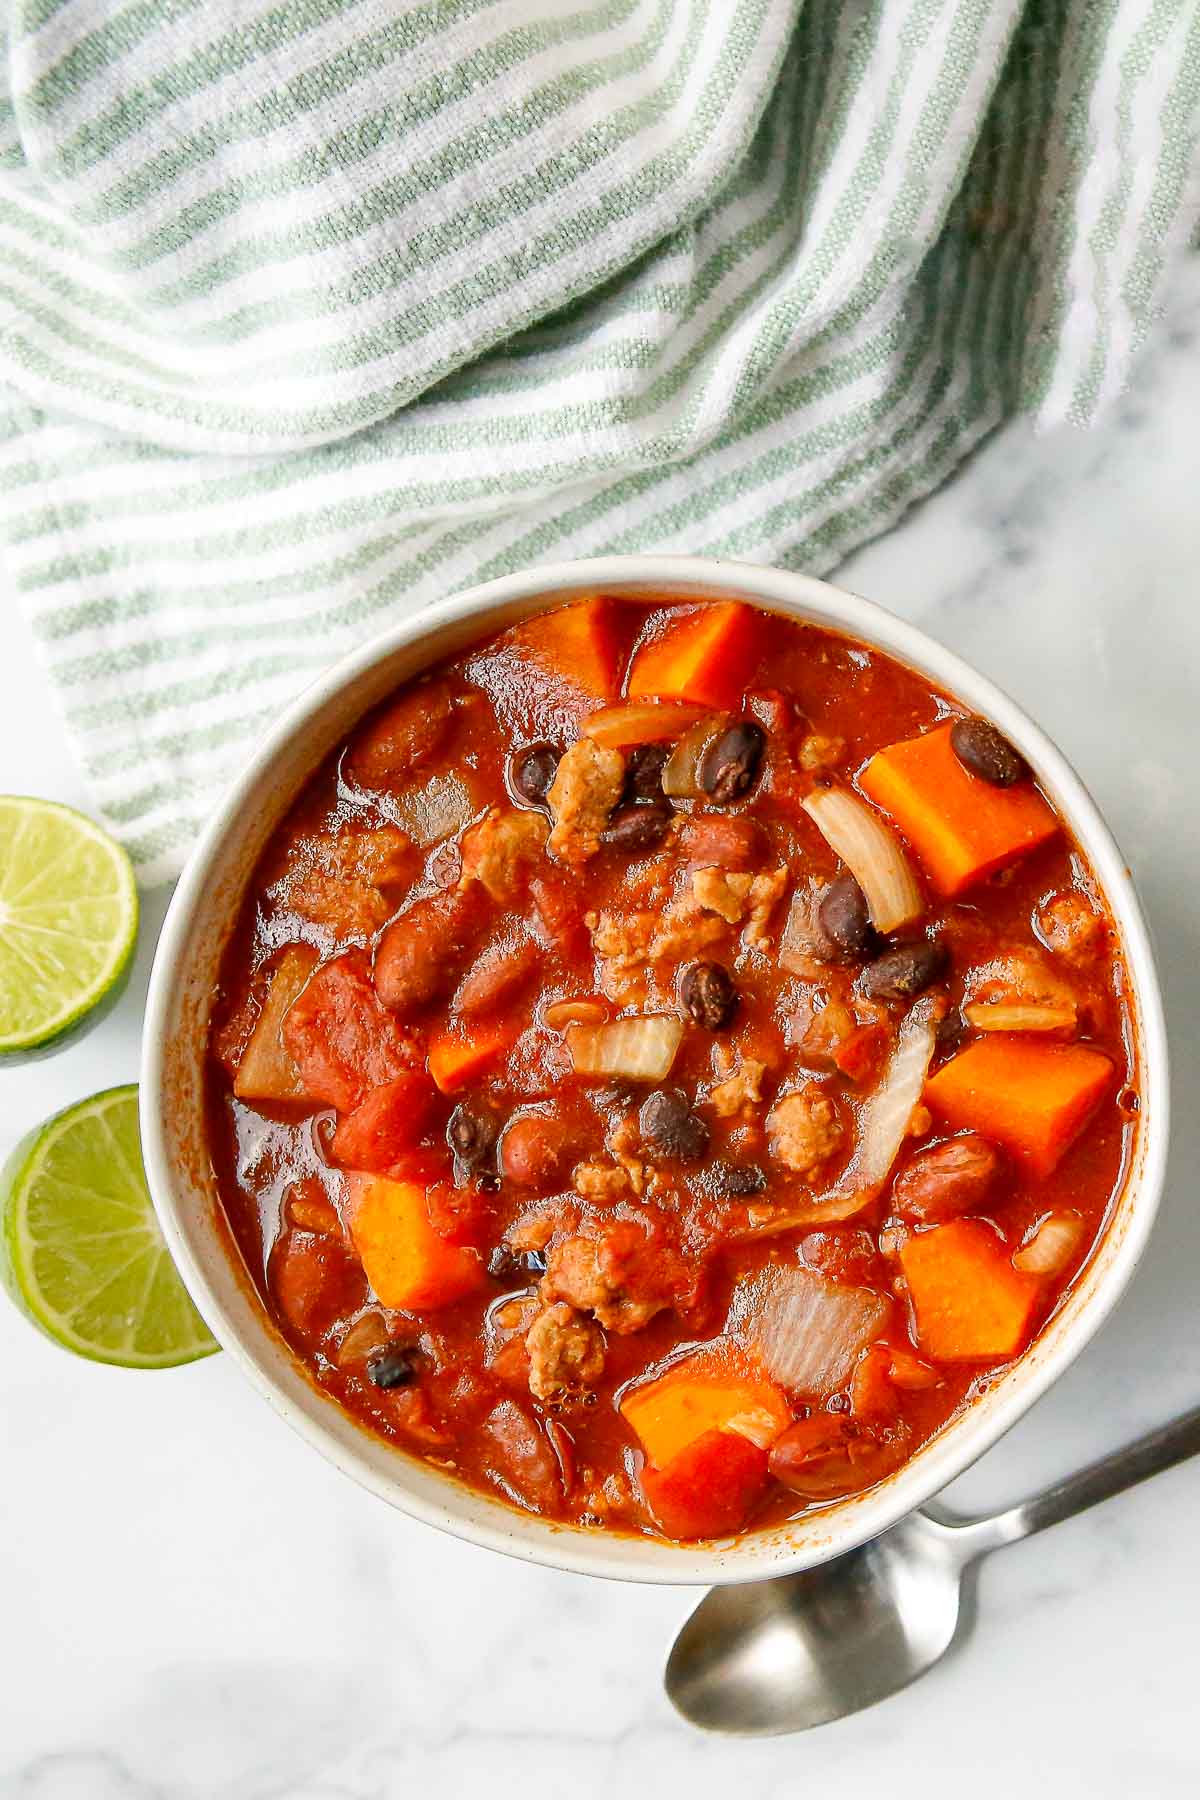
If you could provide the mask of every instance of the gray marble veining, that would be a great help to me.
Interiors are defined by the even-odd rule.
[[[379,1800],[484,1795],[753,1792],[758,1800],[827,1791],[910,1800],[1003,1800],[1031,1791],[1061,1800],[1190,1800],[1200,1783],[1200,1752],[1194,1728],[1195,1619],[1200,1609],[1200,1466],[1188,1467],[1010,1554],[984,1572],[976,1635],[928,1680],[880,1708],[803,1739],[747,1744],[702,1740],[676,1721],[659,1690],[660,1663],[696,1593],[611,1586],[527,1568],[435,1536],[386,1509],[317,1461],[221,1359],[168,1375],[140,1377],[72,1362],[0,1307],[0,1443],[5,1477],[0,1582],[0,1800]],[[1200,1162],[1200,816],[1200,613],[1195,600],[1200,549],[1200,264],[1184,272],[1134,388],[1099,432],[1038,439],[1019,426],[992,440],[952,485],[843,569],[840,579],[921,623],[1009,688],[1066,748],[1107,813],[1139,879],[1159,942],[1175,1056],[1178,1125],[1162,1225],[1126,1300],[1098,1340],[1029,1418],[955,1489],[962,1506],[1001,1504],[1200,1398],[1200,1336],[1194,1328],[1200,1232],[1194,1173]],[[136,1069],[140,996],[161,907],[151,905],[133,988],[104,1030],[50,1062],[4,1074],[0,1156],[34,1117]],[[12,606],[0,613],[7,704],[0,725],[0,789],[28,789],[33,743],[41,792],[81,803],[80,781],[45,728],[47,696]]]

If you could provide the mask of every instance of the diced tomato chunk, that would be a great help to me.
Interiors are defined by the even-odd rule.
[[[767,646],[770,617],[766,614],[740,602],[706,604],[670,618],[661,634],[642,646],[633,659],[627,689],[630,698],[652,697],[691,701],[719,709],[737,709]]]
[[[336,1318],[354,1311],[362,1304],[366,1292],[362,1271],[339,1239],[302,1230],[290,1230],[279,1240],[271,1254],[268,1282],[284,1317],[294,1329],[304,1334],[319,1333]]]
[[[709,1430],[683,1449],[665,1469],[646,1465],[639,1474],[644,1499],[660,1529],[671,1538],[686,1539],[720,1536],[741,1530],[767,1483],[768,1452],[735,1431]]]
[[[395,1019],[378,1000],[364,955],[352,951],[318,969],[287,1014],[283,1024],[283,1039],[309,1097],[346,1113],[353,1111],[371,1088],[393,1081],[413,1066],[412,1048]]]
[[[344,1168],[384,1174],[419,1143],[428,1129],[438,1101],[437,1090],[424,1071],[409,1071],[368,1093],[355,1110],[338,1124],[331,1143],[331,1158]]]
[[[432,1183],[426,1190],[426,1206],[432,1229],[449,1244],[479,1248],[487,1242],[493,1223],[493,1208],[486,1193],[474,1186],[456,1187],[451,1181]]]

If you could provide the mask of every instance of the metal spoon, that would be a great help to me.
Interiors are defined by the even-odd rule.
[[[914,1513],[876,1539],[826,1564],[796,1575],[712,1590],[688,1619],[671,1650],[665,1673],[666,1693],[684,1718],[705,1729],[747,1735],[769,1735],[803,1730],[854,1713],[898,1691],[929,1669],[948,1649],[958,1628],[965,1573],[983,1556],[1081,1512],[1200,1451],[1199,1408],[1024,1502],[991,1518],[964,1520],[934,1509]]]

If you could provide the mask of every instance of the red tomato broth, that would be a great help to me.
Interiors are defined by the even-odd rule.
[[[723,1331],[734,1288],[767,1266],[792,1266],[812,1227],[754,1241],[728,1231],[810,1185],[772,1159],[765,1122],[778,1090],[813,1081],[832,1096],[850,1136],[872,1080],[857,1084],[797,1051],[796,1007],[812,989],[845,1000],[859,967],[832,964],[813,981],[782,969],[774,958],[796,881],[831,880],[845,870],[797,799],[828,772],[799,773],[770,730],[763,774],[746,796],[723,808],[676,802],[680,815],[753,821],[762,840],[748,857],[754,870],[787,865],[790,879],[771,917],[771,949],[745,948],[733,926],[713,950],[684,951],[678,967],[710,955],[733,971],[739,1000],[732,1022],[717,1033],[689,1022],[665,1082],[606,1082],[576,1076],[564,1035],[540,1024],[548,1004],[603,995],[585,916],[640,908],[659,916],[686,883],[687,845],[636,850],[604,845],[577,868],[541,853],[531,871],[552,893],[538,911],[525,888],[508,904],[479,897],[479,934],[462,974],[519,922],[538,945],[533,974],[503,994],[496,1011],[458,1021],[450,991],[397,1020],[417,1070],[435,1042],[502,1023],[506,1043],[461,1089],[422,1102],[413,1151],[438,1200],[437,1220],[484,1263],[525,1214],[557,1208],[551,1244],[651,1218],[695,1285],[634,1331],[604,1330],[604,1374],[581,1390],[544,1400],[531,1396],[522,1337],[538,1310],[536,1269],[482,1282],[481,1291],[425,1314],[388,1313],[354,1282],[344,1174],[327,1160],[337,1118],[325,1103],[237,1102],[229,1085],[284,945],[310,943],[325,963],[354,947],[370,955],[387,926],[414,900],[446,890],[460,878],[462,829],[413,853],[411,871],[377,903],[354,888],[356,865],[376,855],[370,834],[399,820],[407,792],[456,774],[469,792],[471,825],[491,807],[511,807],[510,752],[545,739],[566,748],[610,695],[587,695],[527,653],[537,619],[440,666],[427,678],[455,702],[446,732],[408,777],[370,792],[356,782],[343,745],[306,784],[260,861],[226,952],[211,1034],[208,1131],[222,1200],[234,1237],[267,1307],[317,1383],[369,1428],[472,1484],[563,1522],[653,1533],[659,1528],[638,1484],[643,1452],[616,1404],[624,1389]],[[1060,967],[1082,1000],[1080,1039],[1103,1049],[1118,1069],[1113,1090],[1051,1175],[1039,1178],[1010,1164],[990,1200],[971,1214],[991,1221],[1014,1252],[1048,1212],[1077,1212],[1085,1229],[1073,1260],[1044,1282],[1033,1335],[1052,1315],[1097,1242],[1128,1162],[1134,1129],[1130,1026],[1122,970],[1109,941],[1089,965]],[[696,1165],[660,1156],[661,1205],[627,1191],[580,1197],[569,1175],[544,1188],[459,1170],[467,1228],[448,1227],[445,1198],[456,1169],[444,1133],[459,1101],[491,1107],[500,1121],[551,1111],[584,1162],[616,1167],[604,1141],[656,1085],[681,1090],[709,1128],[705,1156]],[[922,678],[886,656],[819,628],[762,614],[762,656],[745,692],[795,701],[797,746],[808,734],[846,741],[832,778],[847,786],[874,751],[930,729],[960,710]],[[914,857],[928,912],[900,941],[936,927],[951,949],[950,972],[937,986],[954,1017],[970,972],[1005,952],[1040,950],[1031,919],[1048,895],[1078,889],[1100,910],[1095,884],[1067,833],[950,902],[939,900]],[[936,1386],[896,1388],[889,1443],[910,1456],[1009,1363],[938,1363]],[[338,1346],[365,1315],[379,1315],[381,1333],[416,1349],[417,1380],[395,1389],[376,1387],[361,1360],[339,1367]],[[718,1118],[702,1097],[716,1083],[715,1044],[772,1064],[760,1103],[734,1119]],[[545,1479],[523,1493],[513,1477],[534,1464],[532,1439],[505,1466],[501,1441],[515,1426],[546,1436],[570,1435],[574,1480],[551,1499]],[[315,1177],[344,1222],[339,1252],[322,1260],[287,1214],[288,1191]],[[621,666],[697,607],[613,603],[602,624],[620,644]],[[327,1304],[293,1303],[290,1318],[272,1271],[288,1264],[288,1236],[304,1238],[301,1274],[331,1268]],[[894,1260],[886,1260],[878,1289],[894,1301],[886,1341],[922,1357]],[[752,1504],[746,1527],[776,1523],[819,1504],[772,1480]],[[609,999],[608,1016],[681,1012],[674,966],[642,1002]],[[768,1176],[761,1194],[715,1195],[714,1164],[752,1164]],[[288,909],[296,871],[336,856],[335,872],[305,889],[308,917]],[[879,1197],[831,1232],[878,1231],[890,1214],[887,1183]],[[849,1410],[847,1392],[790,1396],[795,1418]],[[893,1174],[942,1135],[936,1124],[901,1147]],[[752,713],[782,721],[787,711],[778,699]],[[881,1009],[893,1038],[905,1005]],[[518,1321],[506,1295],[531,1296]],[[873,1479],[869,1455],[849,1493]],[[385,704],[350,736],[353,743],[388,709]],[[825,1189],[846,1152],[810,1187]],[[351,898],[339,915],[339,881]],[[934,1071],[952,1051],[939,1045]]]

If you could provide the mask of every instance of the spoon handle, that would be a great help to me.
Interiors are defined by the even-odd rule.
[[[969,1556],[979,1555],[1017,1541],[1071,1517],[1200,1452],[1200,1406],[995,1517],[958,1523],[961,1549]]]

